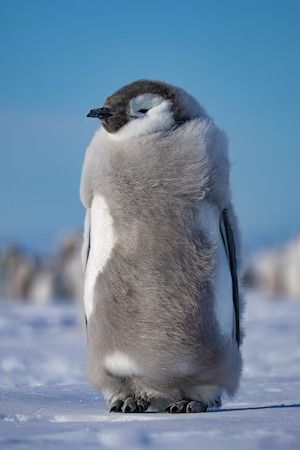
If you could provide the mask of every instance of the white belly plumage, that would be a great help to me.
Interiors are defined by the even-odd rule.
[[[95,196],[93,199],[90,211],[90,234],[89,232],[90,244],[89,253],[85,275],[84,292],[84,299],[85,313],[88,321],[93,310],[94,304],[94,291],[97,275],[102,272],[111,255],[114,246],[117,240],[114,231],[112,218],[109,212],[108,206],[105,200],[102,196]]]

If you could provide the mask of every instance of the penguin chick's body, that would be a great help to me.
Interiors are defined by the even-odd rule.
[[[96,133],[86,153],[81,182],[81,199],[87,210],[82,254],[85,273],[84,301],[87,325],[88,347],[88,375],[92,384],[103,392],[112,411],[135,412],[144,411],[150,406],[172,412],[202,412],[210,405],[219,403],[222,393],[233,394],[238,386],[241,369],[241,357],[239,347],[240,298],[238,294],[239,236],[230,196],[229,179],[229,167],[226,138],[194,98],[181,89],[161,82],[142,80],[124,87],[108,98],[103,108],[92,110],[88,116],[99,118],[104,125]]]

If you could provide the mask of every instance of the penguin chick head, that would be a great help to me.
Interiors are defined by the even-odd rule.
[[[107,98],[103,107],[97,109],[93,109],[88,113],[87,117],[94,117],[100,119],[106,132],[114,139],[119,140],[141,136],[145,136],[162,131],[166,132],[188,121],[198,117],[207,117],[204,110],[193,97],[182,89],[160,81],[140,80],[125,86],[118,90]]]

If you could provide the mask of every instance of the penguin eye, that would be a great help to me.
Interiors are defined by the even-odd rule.
[[[141,108],[141,109],[137,111],[140,113],[147,113],[148,111],[148,109],[145,109]]]

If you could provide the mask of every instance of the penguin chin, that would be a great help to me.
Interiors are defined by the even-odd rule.
[[[115,133],[120,130],[123,126],[127,124],[128,120],[127,116],[123,114],[117,114],[102,120],[103,129],[104,128],[108,133],[112,134]]]

